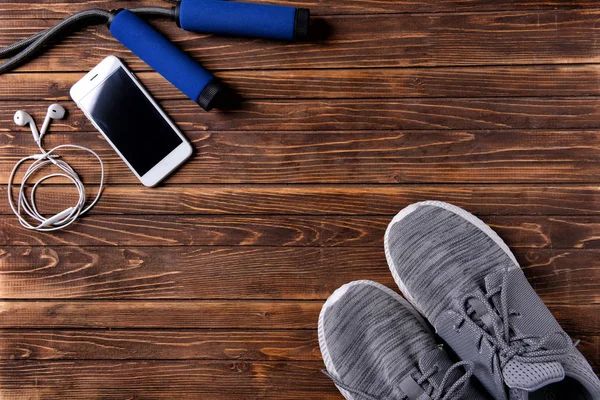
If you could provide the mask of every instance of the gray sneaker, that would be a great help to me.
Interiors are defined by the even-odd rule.
[[[527,281],[514,256],[504,242],[492,229],[470,213],[447,203],[429,201],[411,205],[400,212],[389,225],[384,240],[386,257],[395,280],[404,295],[429,321],[439,334],[461,359],[473,361],[475,365],[474,374],[493,397],[499,400],[551,399],[600,400],[600,382],[592,369]]]
[[[323,307],[319,319],[318,331],[320,347],[329,376],[347,400],[435,400],[486,399],[472,385],[471,379],[473,366],[470,362],[453,363],[443,349],[436,342],[426,322],[401,296],[388,288],[372,281],[355,281],[342,286],[331,295]]]

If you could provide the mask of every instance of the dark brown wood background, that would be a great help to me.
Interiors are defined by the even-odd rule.
[[[440,199],[465,207],[493,226],[515,251],[530,281],[597,370],[600,366],[600,6],[596,0],[279,0],[283,3],[310,7],[323,33],[311,43],[295,44],[187,33],[166,20],[154,24],[246,98],[241,109],[229,112],[205,113],[112,39],[105,27],[94,27],[75,34],[16,72],[0,77],[0,277],[0,399],[339,399],[335,388],[323,374],[316,332],[317,315],[325,298],[340,285],[354,279],[371,279],[394,287],[381,246],[385,225],[398,210],[417,200]],[[68,89],[87,71],[111,53],[123,58],[195,144],[196,156],[160,188],[145,189],[68,98]],[[36,152],[29,130],[13,126],[14,110],[25,109],[41,123],[47,106],[57,100],[70,111],[69,119],[53,124],[45,144],[77,143],[98,151],[106,163],[108,187],[94,212],[64,233],[42,234],[20,228],[5,202],[8,173],[17,159]],[[52,25],[74,11],[93,7],[112,8],[163,4],[160,0],[134,1],[10,0],[0,3],[0,42],[2,46]],[[75,191],[56,182],[41,193],[43,211],[62,210]],[[71,160],[93,190],[99,176],[91,158]]]

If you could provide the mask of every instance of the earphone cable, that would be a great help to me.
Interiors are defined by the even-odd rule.
[[[63,229],[75,222],[80,216],[88,212],[99,201],[104,185],[105,170],[103,162],[97,153],[90,149],[79,145],[67,144],[57,146],[48,151],[43,150],[40,139],[37,143],[41,153],[23,158],[16,163],[9,177],[7,190],[8,194],[9,205],[23,227],[32,230],[47,232]],[[44,181],[59,177],[65,178],[71,181],[77,189],[78,195],[78,200],[75,206],[66,209],[48,218],[44,217],[38,209],[36,202],[36,194],[39,187]],[[73,149],[85,151],[93,155],[100,165],[101,176],[98,191],[94,199],[86,207],[86,188],[76,171],[66,162],[53,153],[63,149]],[[30,178],[38,171],[52,164],[63,172],[49,174],[40,178],[33,184],[29,199],[26,194],[26,189]],[[14,202],[12,190],[14,178],[21,165],[28,161],[34,161],[26,170],[21,180],[16,203]],[[26,219],[25,215],[38,222],[37,226]]]

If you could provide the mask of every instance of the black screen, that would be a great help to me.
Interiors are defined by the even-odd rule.
[[[181,139],[134,82],[123,68],[118,68],[112,75],[81,100],[81,105],[92,117],[95,122],[140,176],[144,175],[182,143]]]

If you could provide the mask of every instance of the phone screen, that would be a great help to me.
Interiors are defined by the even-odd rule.
[[[80,104],[87,112],[119,151],[140,176],[144,175],[180,145],[183,141],[123,68],[119,67],[103,82],[81,100]]]

